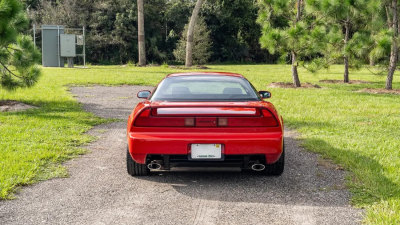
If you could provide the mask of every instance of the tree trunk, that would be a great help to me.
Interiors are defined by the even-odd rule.
[[[389,29],[392,27],[391,21],[390,17],[391,18],[389,10],[389,7],[387,6],[385,6],[385,8],[387,19],[387,25]]]
[[[375,62],[371,59],[370,58],[369,65],[371,66],[375,66]]]
[[[293,83],[295,87],[301,87],[301,85],[298,74],[297,69],[296,55],[294,51],[292,51],[292,73]]]
[[[139,58],[139,66],[146,66],[146,60],[145,41],[144,21],[144,19],[143,0],[137,0],[138,8],[138,38]]]
[[[297,23],[300,19],[301,15],[301,8],[302,0],[298,0],[297,4],[297,8],[296,21]]]
[[[398,51],[398,47],[396,39],[397,39],[398,35],[398,31],[397,4],[397,0],[392,0],[393,20],[392,28],[393,32],[391,50],[390,60],[389,69],[386,82],[386,87],[385,87],[387,90],[391,90],[392,88],[393,75],[395,71],[397,62]]]
[[[296,54],[294,50],[294,48],[291,52],[292,60],[292,75],[294,87],[301,87],[301,85],[298,74],[297,67]],[[296,26],[296,23],[300,20],[301,14],[301,4],[302,0],[298,0],[297,5],[297,10],[296,19],[294,23],[294,26]]]
[[[349,67],[348,56],[346,55],[344,55],[344,83],[349,83]],[[345,34],[344,47],[345,49],[348,42],[349,38],[349,31],[350,27],[349,24],[349,20],[347,19],[345,23]]]
[[[194,43],[193,42],[193,38],[194,28],[197,17],[202,5],[203,1],[204,0],[197,0],[195,7],[193,10],[191,18],[189,23],[187,35],[186,54],[185,66],[187,67],[191,67],[193,64],[193,55],[192,50],[193,52],[193,47]]]

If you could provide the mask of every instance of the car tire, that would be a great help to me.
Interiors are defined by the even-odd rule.
[[[127,153],[126,157],[127,163],[127,171],[129,175],[134,176],[145,176],[149,175],[150,171],[147,167],[147,165],[145,164],[140,164],[134,161],[131,156],[129,152],[129,146],[127,146]]]
[[[264,170],[263,171],[265,175],[278,176],[282,174],[284,170],[285,158],[285,146],[283,143],[283,150],[281,155],[279,159],[275,163],[271,164],[267,164],[264,166],[266,166]]]

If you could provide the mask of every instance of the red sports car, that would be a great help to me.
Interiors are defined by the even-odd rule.
[[[127,125],[127,137],[128,141],[127,154],[127,169],[129,174],[133,176],[141,176],[148,175],[151,170],[168,170],[172,167],[232,167],[249,168],[267,175],[282,175],[284,168],[284,142],[283,137],[284,129],[283,120],[272,103],[262,100],[271,97],[271,93],[267,91],[257,91],[249,81],[241,75],[232,73],[206,72],[193,72],[189,73],[176,73],[168,75],[162,80],[152,92],[148,90],[139,91],[137,97],[146,99],[137,105],[129,117]]]

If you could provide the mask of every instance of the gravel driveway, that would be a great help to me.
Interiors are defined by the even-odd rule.
[[[286,166],[284,174],[278,177],[265,177],[250,171],[242,172],[235,170],[202,169],[180,170],[153,173],[148,177],[131,177],[127,174],[125,162],[126,148],[126,122],[117,122],[97,126],[88,133],[100,138],[86,147],[92,152],[65,164],[69,169],[70,177],[53,179],[23,188],[14,201],[0,201],[0,224],[174,224],[359,224],[362,217],[362,210],[352,208],[349,204],[350,193],[344,187],[344,172],[335,168],[337,167],[300,148],[294,132],[286,131],[285,135],[286,151]],[[151,89],[151,87],[125,86],[116,87],[73,87],[72,92],[83,105],[84,109],[106,118],[117,118],[125,120],[137,102],[136,94],[138,90]]]

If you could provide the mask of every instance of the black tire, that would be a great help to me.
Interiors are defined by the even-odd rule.
[[[145,164],[140,164],[135,162],[132,158],[129,152],[129,146],[127,146],[127,153],[126,157],[127,161],[127,171],[129,175],[134,176],[145,176],[149,175],[150,171],[147,167],[147,165]]]
[[[284,170],[285,158],[285,146],[283,143],[283,150],[281,155],[279,159],[275,163],[271,164],[267,164],[264,166],[266,166],[264,170],[263,169],[264,175],[267,175],[278,176],[282,174]]]

